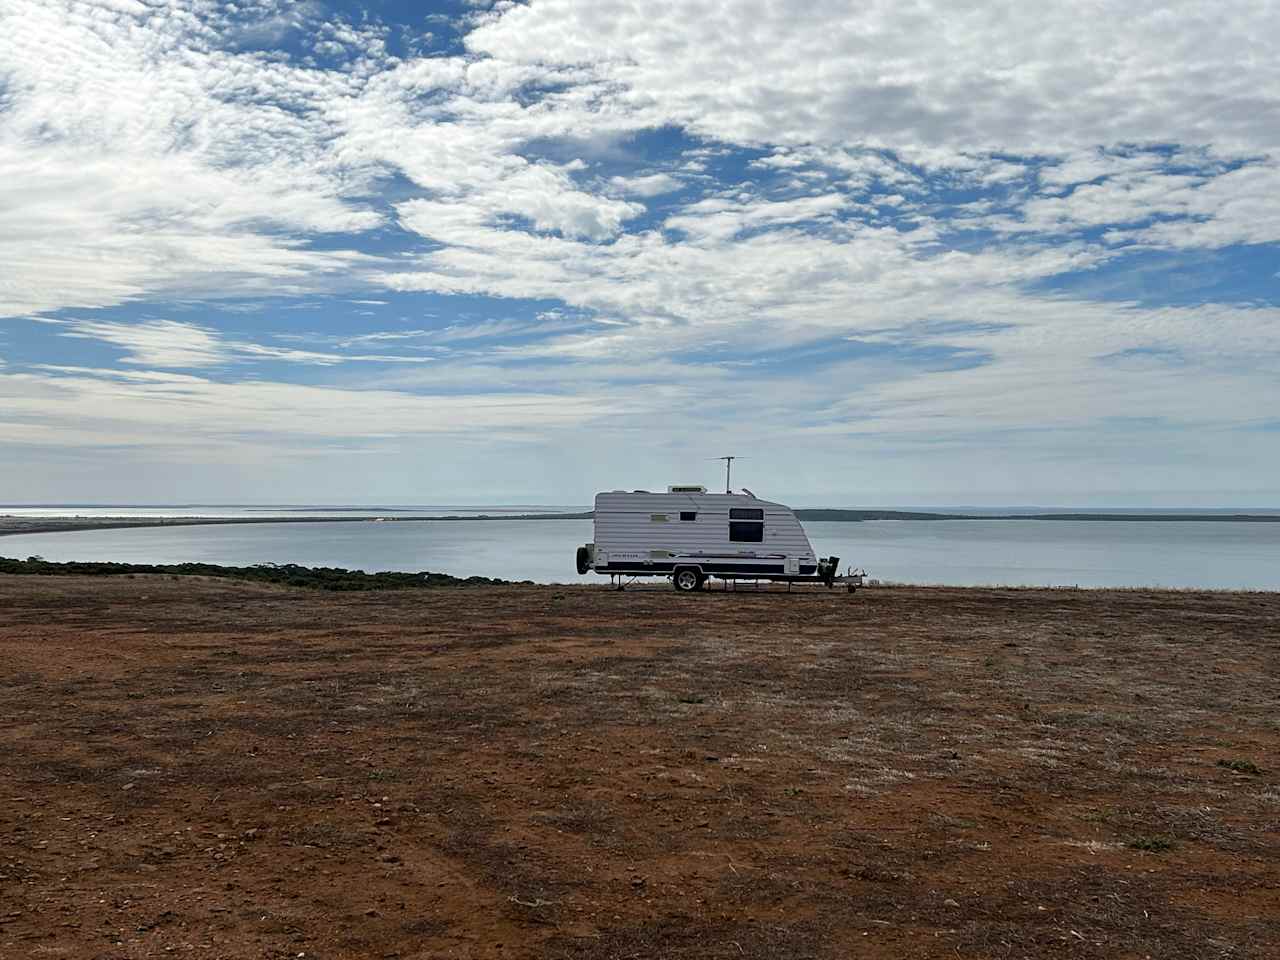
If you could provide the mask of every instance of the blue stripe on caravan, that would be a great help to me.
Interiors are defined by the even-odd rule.
[[[781,564],[733,564],[700,562],[696,563],[684,562],[679,563],[657,562],[646,564],[614,564],[598,565],[594,568],[597,573],[625,573],[635,575],[653,575],[670,573],[677,567],[697,567],[707,574],[759,574],[763,576],[785,574],[785,566]],[[809,572],[813,573],[817,568],[809,567]]]

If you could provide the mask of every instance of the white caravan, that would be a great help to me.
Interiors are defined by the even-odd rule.
[[[699,591],[708,578],[834,583],[839,557],[818,559],[800,523],[788,506],[756,498],[751,492],[711,494],[702,486],[671,486],[666,493],[613,491],[596,494],[594,509],[594,541],[577,549],[577,568],[580,575],[592,571],[613,577],[670,576],[677,591]]]

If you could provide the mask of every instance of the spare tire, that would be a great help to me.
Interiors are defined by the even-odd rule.
[[[580,546],[576,552],[576,567],[578,574],[582,575],[590,572],[590,552],[586,546]]]

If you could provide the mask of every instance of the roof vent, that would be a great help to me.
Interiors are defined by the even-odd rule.
[[[689,493],[704,494],[707,492],[705,486],[697,485],[670,485],[668,488],[668,493]]]

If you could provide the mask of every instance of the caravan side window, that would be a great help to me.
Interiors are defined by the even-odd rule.
[[[731,508],[729,512],[729,539],[733,542],[747,542],[758,543],[763,542],[764,513],[763,509],[753,508]]]

